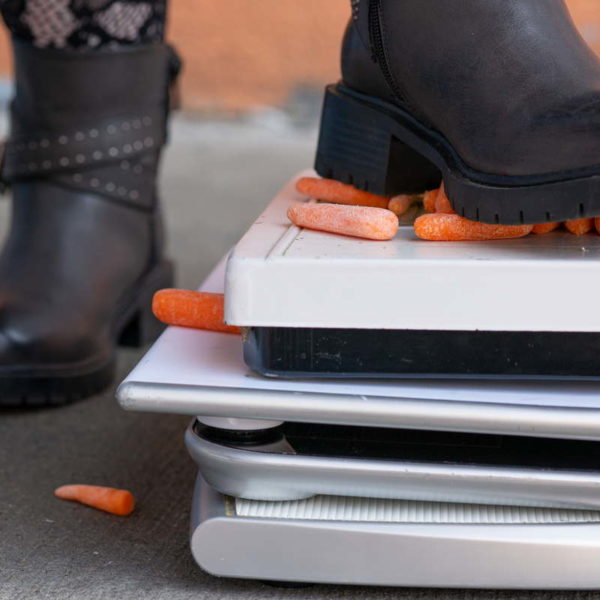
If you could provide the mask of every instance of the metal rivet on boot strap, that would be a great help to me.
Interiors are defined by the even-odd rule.
[[[135,190],[133,190],[129,192],[129,195],[130,199],[135,200],[139,198],[139,192]]]
[[[85,138],[85,134],[82,132],[77,132],[74,137],[76,141],[83,141]]]
[[[58,140],[59,144],[64,145],[65,145],[69,142],[68,137],[69,136],[63,135],[58,138]]]
[[[90,137],[94,138],[98,137],[99,133],[97,129],[91,129],[89,132]]]
[[[75,158],[75,161],[80,164],[86,163],[85,162],[86,160],[85,155],[81,154],[77,154]]]
[[[70,163],[70,162],[69,158],[65,157],[61,157],[59,161],[59,164],[64,167],[68,166]]]
[[[96,178],[92,178],[90,181],[90,185],[95,188],[99,186],[100,185],[100,181]]]
[[[100,151],[94,151],[92,155],[94,160],[101,160],[103,157],[103,153]]]
[[[119,151],[116,147],[112,147],[108,150],[108,153],[111,157],[115,157],[119,155]]]
[[[110,182],[105,185],[105,189],[110,192],[111,192],[115,191],[116,187],[116,186],[114,183]]]
[[[133,147],[137,150],[139,150],[143,149],[143,144],[141,141],[137,141],[133,143]]]
[[[125,146],[124,144],[123,151],[125,153],[131,153],[133,149],[131,144],[126,144]]]
[[[117,131],[117,129],[115,125],[109,125],[107,128],[107,132],[110,134],[115,134]]]

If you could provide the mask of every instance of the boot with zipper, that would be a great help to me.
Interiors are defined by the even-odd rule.
[[[327,87],[316,164],[318,173],[382,195],[419,192],[437,187],[443,179],[454,210],[469,219],[490,223],[512,224],[554,222],[600,215],[600,61],[578,33],[564,0],[353,0],[353,14],[343,43],[341,83]]]
[[[173,283],[173,265],[164,257],[161,215],[157,199],[156,178],[161,149],[166,141],[170,83],[178,67],[174,53],[164,44],[100,50],[39,50],[25,43],[14,41],[16,93],[12,103],[10,135],[5,147],[1,173],[13,196],[11,228],[0,259],[0,406],[58,405],[100,392],[112,382],[115,366],[115,353],[118,343],[137,346],[153,340],[162,329],[151,313],[152,293]]]

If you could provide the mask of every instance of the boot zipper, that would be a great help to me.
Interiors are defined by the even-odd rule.
[[[371,0],[369,7],[369,33],[373,60],[378,63],[386,82],[393,93],[399,100],[403,100],[403,96],[395,82],[386,57],[382,31],[381,14],[381,6],[382,0]]]

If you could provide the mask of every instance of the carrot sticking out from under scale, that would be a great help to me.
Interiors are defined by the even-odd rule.
[[[565,222],[565,226],[567,230],[573,234],[578,235],[584,235],[590,232],[594,227],[594,219],[590,218],[585,218],[583,219],[579,219],[567,221]]]
[[[441,187],[436,198],[435,207],[435,213],[456,214],[456,211],[453,209],[445,191],[445,187],[443,183]]]
[[[387,208],[399,217],[405,214],[413,203],[414,196],[408,195],[398,195],[390,199]]]
[[[170,325],[236,334],[240,334],[240,328],[227,325],[224,320],[224,294],[219,294],[177,289],[164,289],[159,291],[154,295],[152,309],[155,316],[164,323]]]
[[[297,204],[290,207],[288,211],[288,217],[296,226],[310,229],[379,241],[388,240],[395,236],[399,226],[397,216],[391,211],[386,209],[357,206],[343,206],[332,204],[324,204],[311,203],[307,204]]]
[[[436,206],[437,200],[440,190],[439,188],[434,190],[426,191],[423,197],[423,206],[425,211],[431,213],[436,213]]]
[[[545,223],[537,224],[533,226],[532,233],[537,234],[545,234],[554,231],[560,227],[562,223],[560,222],[552,222],[550,223]]]
[[[311,198],[338,204],[382,208],[387,208],[390,198],[377,195],[360,190],[351,185],[345,184],[334,180],[309,177],[303,177],[298,180],[296,184],[296,188],[298,192]]]
[[[447,214],[438,213],[425,215],[416,219],[414,226],[416,235],[422,239],[433,241],[479,241],[501,239],[519,238],[528,235],[532,229],[532,225],[521,225],[517,226],[488,224],[470,221],[455,214]]]
[[[56,497],[61,499],[75,501],[118,516],[126,516],[132,513],[135,507],[135,498],[129,491],[107,487],[78,484],[73,485],[67,485],[57,488],[54,493]]]

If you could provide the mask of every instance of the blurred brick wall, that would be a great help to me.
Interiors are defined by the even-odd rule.
[[[320,86],[338,76],[339,44],[349,11],[349,0],[171,0],[170,31],[169,37],[177,44],[186,61],[183,89],[184,104],[188,107],[210,111],[238,111],[261,105],[283,104],[296,87],[307,85]],[[600,54],[600,0],[569,0],[574,15],[586,38]],[[0,72],[7,72],[9,61],[5,35],[3,31],[0,40]]]

